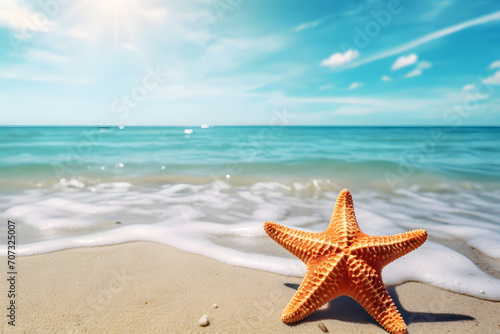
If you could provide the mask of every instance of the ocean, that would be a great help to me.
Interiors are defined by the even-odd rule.
[[[277,126],[222,127],[202,125],[195,127],[0,127],[0,215],[6,226],[0,233],[0,256],[7,256],[7,219],[16,222],[17,255],[40,254],[69,248],[106,245],[135,241],[151,241],[170,245],[185,251],[204,255],[228,264],[296,276],[305,274],[305,266],[266,235],[262,227],[267,220],[299,229],[318,232],[327,228],[337,195],[345,187],[351,191],[359,225],[365,233],[375,235],[395,234],[421,228],[429,232],[428,241],[420,248],[387,266],[383,272],[384,281],[390,285],[408,281],[417,281],[484,299],[500,301],[500,127],[289,127]]]

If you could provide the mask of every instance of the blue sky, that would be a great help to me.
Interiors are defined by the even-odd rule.
[[[84,0],[79,1],[55,0],[1,0],[0,12],[0,125],[200,125],[269,125],[285,112],[287,125],[500,125],[500,1],[436,1],[344,1],[244,0]]]

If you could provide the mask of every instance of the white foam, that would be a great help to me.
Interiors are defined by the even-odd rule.
[[[109,183],[101,183],[95,186],[96,191],[97,190],[103,190],[110,191],[108,190],[119,191],[126,191],[130,188],[134,186],[133,185],[127,182],[111,182]]]
[[[417,281],[428,284],[448,290],[490,300],[500,300],[500,280],[494,278],[484,273],[471,261],[466,257],[444,246],[428,240],[422,247],[400,259],[397,260],[386,267],[383,272],[384,281],[388,284],[397,284],[408,281]]]
[[[82,202],[55,197],[37,201],[27,204],[16,205],[5,211],[4,215],[13,219],[20,220],[31,226],[40,230],[57,229],[71,229],[88,227],[96,223],[94,216],[117,212],[123,209],[123,206],[100,204]]]
[[[65,188],[70,188],[72,187],[81,189],[85,187],[85,183],[80,180],[73,178],[72,177],[69,181],[64,178],[62,178],[59,183],[59,186]]]
[[[290,227],[317,232],[324,230],[328,224],[337,192],[322,191],[315,199],[302,192],[308,187],[328,189],[320,180],[315,182],[262,182],[247,186],[233,186],[229,183],[218,181],[203,185],[169,184],[149,190],[138,190],[126,181],[93,185],[95,192],[90,191],[91,186],[62,188],[57,190],[37,189],[7,198],[4,216],[42,231],[50,230],[54,239],[19,245],[18,255],[31,255],[77,247],[106,245],[134,241],[151,241],[170,245],[182,250],[207,256],[228,264],[301,277],[305,272],[305,265],[286,252],[266,235],[262,227],[265,221],[272,220]],[[353,193],[357,219],[364,233],[375,235],[395,234],[418,228],[427,229],[431,238],[440,238],[462,242],[493,258],[500,258],[500,226],[496,220],[500,213],[495,203],[496,197],[463,190],[455,191],[447,189],[445,194],[423,193],[417,188],[403,190],[394,195],[381,194],[374,191]],[[407,281],[418,281],[445,289],[489,300],[500,300],[500,281],[483,272],[467,257],[441,244],[428,240],[422,247],[388,265],[382,272],[386,284],[397,284]],[[107,224],[99,231],[100,223],[119,219],[121,223],[110,230]],[[64,236],[59,230],[67,231],[79,227],[78,235]],[[6,256],[5,247],[0,247],[0,256]]]
[[[252,216],[253,219],[263,221],[276,221],[280,220],[284,218],[287,212],[287,206],[283,205],[278,205],[270,203],[264,203],[257,206],[257,208],[253,211]]]

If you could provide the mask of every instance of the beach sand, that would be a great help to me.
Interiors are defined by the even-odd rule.
[[[387,333],[356,302],[345,296],[337,298],[305,320],[291,326],[283,324],[280,319],[281,313],[293,295],[302,279],[226,265],[202,256],[183,252],[168,246],[147,242],[135,242],[110,246],[72,249],[40,255],[17,258],[16,327],[7,325],[8,318],[3,315],[0,327],[1,333],[270,333],[324,333],[317,325],[323,323],[330,333]],[[389,289],[411,333],[500,333],[500,304],[450,292],[422,284],[410,282]],[[8,282],[2,278],[0,286],[2,293],[2,305],[7,305]],[[204,314],[208,314],[209,326],[200,328],[198,321]]]

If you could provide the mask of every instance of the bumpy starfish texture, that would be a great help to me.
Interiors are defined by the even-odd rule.
[[[384,286],[381,274],[382,268],[387,264],[421,246],[426,241],[427,233],[424,229],[390,236],[372,236],[364,234],[360,229],[356,220],[351,194],[345,188],[338,196],[329,227],[322,233],[313,233],[292,229],[273,222],[265,222],[264,227],[267,234],[278,243],[303,261],[307,268],[307,273],[297,291],[283,312],[281,320],[286,323],[292,323],[303,319],[328,302],[341,295],[348,295],[354,299],[380,324],[390,333],[407,333],[405,324],[393,301]]]

